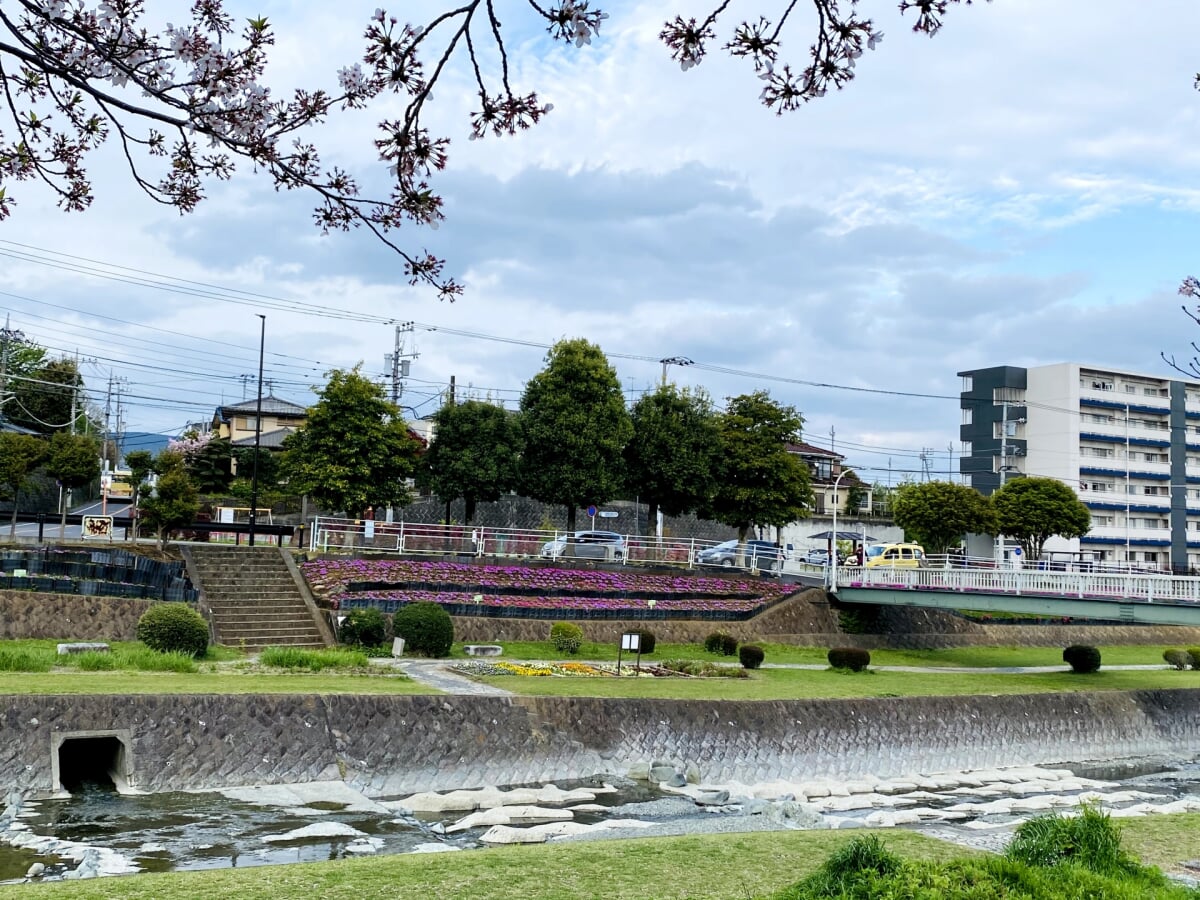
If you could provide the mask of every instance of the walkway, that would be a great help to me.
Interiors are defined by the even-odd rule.
[[[399,670],[417,682],[448,694],[471,695],[511,696],[512,692],[481,682],[450,670],[448,666],[453,664],[442,660],[407,658],[394,659],[390,658],[376,658],[369,660],[373,665]]]

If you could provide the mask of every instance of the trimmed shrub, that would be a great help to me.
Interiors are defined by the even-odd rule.
[[[640,652],[645,655],[654,653],[656,645],[656,636],[651,630],[641,630],[637,633],[640,635]]]
[[[738,650],[739,660],[744,669],[758,669],[761,665],[765,657],[765,653],[762,647],[754,644],[742,644]]]
[[[864,671],[870,664],[870,654],[868,650],[852,647],[830,648],[827,654],[827,658],[831,667],[835,669],[845,669],[856,672]]]
[[[1089,674],[1098,671],[1101,666],[1101,653],[1097,648],[1087,645],[1071,645],[1064,649],[1062,658],[1071,668],[1074,673],[1083,674]]]
[[[431,657],[448,657],[454,638],[453,622],[448,612],[440,604],[433,602],[419,602],[407,605],[398,611],[393,618],[393,630],[395,635],[405,640],[405,650]]]
[[[162,653],[178,652],[193,657],[204,656],[208,646],[209,629],[206,621],[197,611],[183,603],[167,601],[153,605],[140,617],[136,631],[136,638],[152,650]]]
[[[737,651],[738,642],[736,638],[722,632],[712,632],[706,638],[704,644],[705,651],[711,653],[717,653],[727,656],[733,656]]]
[[[550,639],[556,651],[563,653],[574,654],[578,652],[583,643],[584,633],[581,627],[571,622],[556,622],[551,626]]]
[[[1187,649],[1187,652],[1190,658],[1191,669],[1200,669],[1200,647],[1192,647]]]
[[[375,608],[364,608],[349,611],[339,627],[338,632],[339,641],[344,644],[357,647],[377,647],[387,642],[387,619],[380,610]]]
[[[1180,649],[1168,649],[1163,652],[1163,660],[1177,670],[1186,670],[1192,663],[1192,657],[1188,650]]]

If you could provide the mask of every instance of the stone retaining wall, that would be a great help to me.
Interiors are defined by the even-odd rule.
[[[736,702],[542,697],[450,696],[12,696],[2,699],[4,740],[0,742],[0,787],[43,792],[53,791],[50,749],[64,734],[98,732],[129,734],[132,786],[152,791],[341,778],[373,795],[566,779],[626,771],[632,764],[657,760],[697,767],[703,780],[897,776],[916,772],[1200,752],[1200,689],[1165,691],[1044,694],[1026,696]]]
[[[55,638],[73,640],[134,641],[137,621],[153,602],[152,600],[53,594],[16,590],[0,590],[0,638],[7,639]]]

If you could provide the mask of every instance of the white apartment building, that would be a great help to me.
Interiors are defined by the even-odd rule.
[[[1079,540],[1053,539],[1047,551],[1079,553],[1098,560],[1151,566],[1178,571],[1200,570],[1200,383],[1070,363],[1029,368],[1002,366],[962,372],[960,439],[965,443],[960,470],[981,493],[990,494],[1006,481],[1024,475],[1053,477],[1070,485],[1092,512],[1092,531]]]

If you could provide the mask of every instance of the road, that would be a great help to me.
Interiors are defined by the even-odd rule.
[[[102,513],[102,502],[96,501],[72,508],[71,513],[77,515],[110,515],[116,517],[125,517],[130,509],[130,504],[124,501],[108,502],[106,510]],[[39,524],[35,522],[27,522],[17,524],[15,535],[18,538],[37,540]],[[57,515],[48,515],[42,533],[45,539],[60,539],[60,527]],[[81,527],[78,525],[67,525],[62,540],[81,540]],[[0,533],[9,535],[11,527],[5,522]],[[116,534],[117,539],[123,536],[123,529]]]

